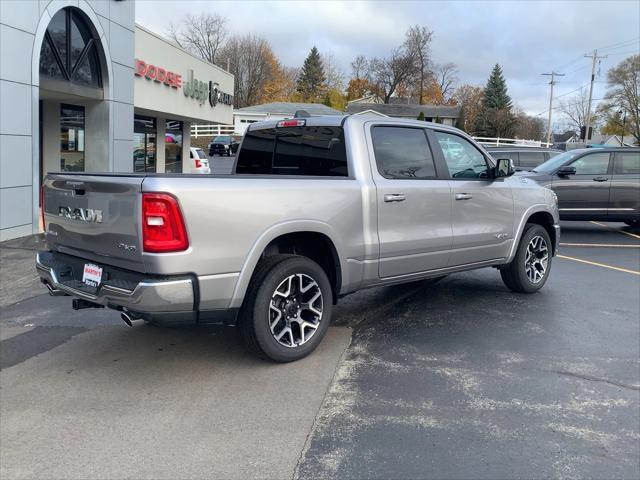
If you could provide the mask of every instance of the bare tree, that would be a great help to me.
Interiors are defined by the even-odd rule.
[[[268,42],[263,38],[253,35],[236,35],[229,39],[219,53],[219,61],[224,64],[228,62],[230,72],[235,76],[234,89],[234,107],[239,108],[255,104],[261,97],[262,91],[267,83],[274,75],[274,55]]]
[[[369,60],[363,55],[359,55],[351,62],[352,74],[352,78],[357,80],[368,79],[370,71]]]
[[[372,78],[373,82],[382,94],[384,103],[389,103],[390,99],[399,87],[411,77],[416,71],[416,67],[413,57],[403,48],[396,48],[388,58],[382,59],[375,58],[371,60],[371,64]]]
[[[439,85],[444,99],[447,101],[452,98],[458,78],[457,77],[458,70],[455,63],[444,63],[446,64],[437,65],[434,70],[434,74],[436,81]]]
[[[186,14],[184,18],[176,25],[172,23],[169,28],[169,35],[171,39],[181,47],[199,56],[210,63],[218,64],[218,53],[223,45],[228,33],[227,26],[227,19],[219,14],[201,13],[197,15]],[[222,64],[223,69],[227,66]]]
[[[640,55],[635,55],[626,59],[616,66],[608,71],[608,90],[606,94],[606,101],[602,108],[610,116],[622,111],[626,119],[623,131],[628,128],[635,138],[636,142],[640,143]]]
[[[334,89],[342,92],[344,90],[345,74],[332,54],[322,54],[321,57],[324,71],[326,78],[326,84],[328,89]]]
[[[527,114],[519,108],[515,107],[513,113],[516,119],[514,134],[515,138],[527,140],[542,140],[546,132],[546,125],[544,120],[540,117],[532,116]]]
[[[569,126],[574,132],[579,133],[581,129],[581,127],[585,125],[589,106],[588,89],[584,87],[580,89],[579,93],[564,101],[560,101],[559,108],[560,111],[566,119]],[[593,111],[591,114],[592,121],[595,121],[596,117],[595,113]]]
[[[415,73],[417,76],[419,92],[419,104],[423,104],[423,93],[426,81],[430,75],[430,45],[433,32],[429,31],[426,27],[416,25],[409,28],[406,35],[404,46],[408,55],[414,63],[415,69]]]

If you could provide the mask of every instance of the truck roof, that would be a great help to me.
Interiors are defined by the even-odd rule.
[[[382,117],[378,115],[356,114],[354,115],[316,116],[305,117],[299,119],[305,120],[307,126],[340,126],[347,122],[350,123],[358,123],[363,124],[367,122],[376,122],[388,124],[395,124],[438,127],[438,129],[450,131],[458,131],[455,127],[425,121],[402,118],[386,117]],[[248,127],[246,131],[253,131],[262,129],[273,128],[282,120],[268,120],[251,123]]]

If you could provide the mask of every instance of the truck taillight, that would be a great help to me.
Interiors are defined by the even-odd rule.
[[[154,253],[162,253],[182,251],[188,249],[189,243],[184,221],[180,207],[176,198],[166,193],[143,193],[142,202],[142,217],[143,251]]]
[[[202,166],[202,162],[198,159],[195,159],[195,168],[200,168]]]

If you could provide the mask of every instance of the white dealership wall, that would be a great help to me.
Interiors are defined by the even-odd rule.
[[[107,118],[99,134],[105,147],[97,162],[87,162],[87,167],[102,171],[118,169],[125,158],[130,170],[133,132],[133,94],[134,26],[135,5],[133,0],[116,1],[112,0],[0,0],[0,241],[39,232],[38,222],[40,141],[39,126],[40,75],[39,68],[40,52],[46,29],[52,17],[63,7],[76,7],[85,14],[95,31],[104,60],[103,77],[104,98],[99,102]]]
[[[158,121],[158,171],[163,171],[160,156],[164,155],[164,118],[184,121],[183,159],[188,156],[190,122],[228,124],[232,122],[232,107],[227,105],[210,106],[185,97],[182,88],[168,92],[165,86],[135,76],[135,58],[139,55],[159,65],[182,74],[184,83],[190,68],[198,80],[218,82],[223,92],[233,93],[233,75],[198,59],[158,36],[134,24],[135,0],[0,0],[0,241],[39,232],[39,198],[41,145],[43,171],[58,170],[60,140],[59,111],[62,102],[84,106],[86,110],[86,133],[85,172],[132,171],[134,100],[136,113],[154,116]],[[97,100],[80,97],[53,97],[41,88],[39,64],[42,43],[51,18],[64,7],[74,7],[81,10],[94,31],[102,59],[103,97]],[[40,138],[40,100],[42,100],[42,138]]]

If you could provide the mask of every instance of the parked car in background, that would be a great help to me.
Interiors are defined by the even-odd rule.
[[[210,174],[211,172],[208,159],[203,149],[194,147],[190,147],[190,163],[189,167],[184,169],[184,173]]]
[[[210,143],[209,146],[209,155],[213,156],[217,154],[230,156],[236,153],[240,144],[233,136],[229,135],[223,135],[215,137]]]
[[[150,174],[50,174],[45,178],[42,196],[47,250],[37,253],[37,270],[53,295],[71,294],[75,310],[104,306],[120,311],[125,322],[140,318],[157,323],[182,324],[236,323],[247,347],[258,355],[282,362],[300,359],[315,349],[330,326],[332,308],[339,298],[358,289],[420,280],[483,267],[498,267],[505,285],[515,292],[534,293],[548,280],[560,236],[558,212],[554,192],[514,174],[510,159],[495,161],[470,137],[454,127],[414,120],[363,117],[355,115],[258,122],[249,125],[231,176],[205,176]]]
[[[537,167],[531,172],[524,172],[520,174],[554,190],[558,197],[560,215],[563,220],[585,220],[622,221],[631,226],[640,226],[640,148],[595,148],[572,150],[558,155]]]
[[[560,150],[541,147],[517,146],[486,146],[485,148],[491,155],[494,159],[503,158],[509,158],[513,160],[516,171],[531,170],[557,155],[564,153]]]

